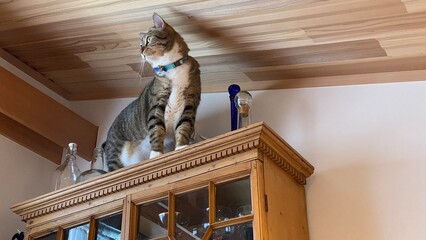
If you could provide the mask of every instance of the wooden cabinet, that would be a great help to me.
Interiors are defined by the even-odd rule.
[[[256,123],[246,128],[224,134],[141,163],[112,172],[82,183],[52,192],[15,205],[11,209],[27,223],[26,239],[60,240],[69,238],[80,239],[207,239],[309,239],[304,186],[306,180],[313,172],[313,167],[299,154],[264,123]]]

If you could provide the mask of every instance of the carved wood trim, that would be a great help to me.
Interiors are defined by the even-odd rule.
[[[314,168],[310,163],[306,160],[293,148],[273,130],[266,125],[262,132],[261,141],[259,145],[259,150],[263,152],[263,154],[278,165],[282,169],[287,173],[294,178],[295,181],[302,185],[306,184],[306,178],[313,174]]]
[[[263,123],[256,123],[247,128],[232,132],[189,146],[184,149],[164,154],[157,158],[148,160],[132,166],[111,172],[87,182],[82,183],[52,192],[36,198],[23,202],[12,207],[12,211],[21,216],[23,221],[29,220],[109,195],[143,184],[204,165],[224,159],[245,152],[257,149],[262,152],[289,174],[300,184],[304,184],[306,176],[294,168],[292,164],[288,164],[286,159],[280,156],[281,152],[274,150],[277,148],[271,145],[273,141],[279,141],[267,126]],[[118,196],[123,198],[126,196]]]
[[[114,181],[113,177],[115,172],[109,173],[112,176],[105,181],[100,181],[99,184],[103,184],[105,186],[89,191],[85,191],[79,195],[80,188],[71,191],[75,186],[63,189],[64,193],[68,192],[69,197],[59,202],[29,212],[22,215],[22,220],[24,221],[54,212],[79,204],[105,196],[133,187],[153,181],[176,173],[184,171],[206,164],[246,151],[256,148],[259,144],[259,140],[253,140],[240,145],[236,147],[231,147],[203,156],[186,161],[150,171],[137,174],[136,173],[140,169],[136,168],[129,174],[136,175],[120,181]],[[63,195],[55,192],[51,195],[51,202],[55,202],[55,195]],[[87,187],[92,187],[91,184],[82,183],[81,187],[88,185]],[[46,201],[42,204],[45,205]]]
[[[277,165],[291,176],[292,176],[297,183],[304,185],[306,184],[306,178],[303,174],[298,171],[293,167],[286,161],[281,157],[271,148],[264,142],[260,142],[259,149],[270,159],[277,164]]]

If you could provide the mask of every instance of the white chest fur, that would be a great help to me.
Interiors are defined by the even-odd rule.
[[[166,137],[169,137],[173,135],[176,126],[179,121],[185,106],[185,102],[184,91],[188,87],[189,81],[188,79],[189,75],[189,68],[188,64],[184,64],[175,68],[167,70],[164,76],[171,81],[171,94],[169,97],[168,103],[165,110]],[[161,65],[164,66],[176,61],[182,57],[182,55],[179,51],[180,47],[178,43],[175,43],[172,49],[160,58],[155,59],[147,58],[152,66],[157,66]]]
[[[164,140],[165,146],[173,145],[174,139],[175,128],[179,121],[185,106],[185,95],[184,93],[189,84],[189,71],[190,67],[188,64],[184,64],[175,68],[167,70],[164,76],[171,81],[171,93],[169,97],[164,116],[166,131],[166,135]],[[172,49],[164,55],[160,57],[146,57],[145,59],[149,62],[151,66],[164,66],[174,62],[183,57],[179,51],[180,47],[179,44],[175,43]],[[152,151],[151,149],[150,158],[158,156],[161,152]]]
[[[168,103],[165,110],[165,116],[166,134],[168,135],[173,134],[176,126],[180,119],[180,117],[184,109],[185,105],[185,100],[184,91],[188,86],[189,82],[188,77],[189,79],[189,65],[183,65],[171,70],[167,73],[166,77],[171,78],[171,94],[169,98]]]

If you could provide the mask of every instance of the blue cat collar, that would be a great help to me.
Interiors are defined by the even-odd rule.
[[[156,74],[160,76],[164,76],[165,72],[167,72],[167,71],[175,68],[181,65],[188,60],[188,56],[183,56],[182,58],[170,64],[164,66],[158,65],[160,66],[156,67],[153,68]]]

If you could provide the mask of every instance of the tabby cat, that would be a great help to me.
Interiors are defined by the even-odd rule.
[[[141,57],[152,66],[155,72],[155,76],[146,86],[139,97],[127,106],[117,117],[110,128],[104,145],[105,157],[109,171],[134,164],[144,159],[155,157],[166,151],[183,148],[189,144],[192,133],[193,135],[197,108],[200,102],[201,88],[199,64],[195,59],[188,55],[189,49],[181,36],[155,12],[153,16],[154,27],[151,27],[147,33],[141,33]]]

